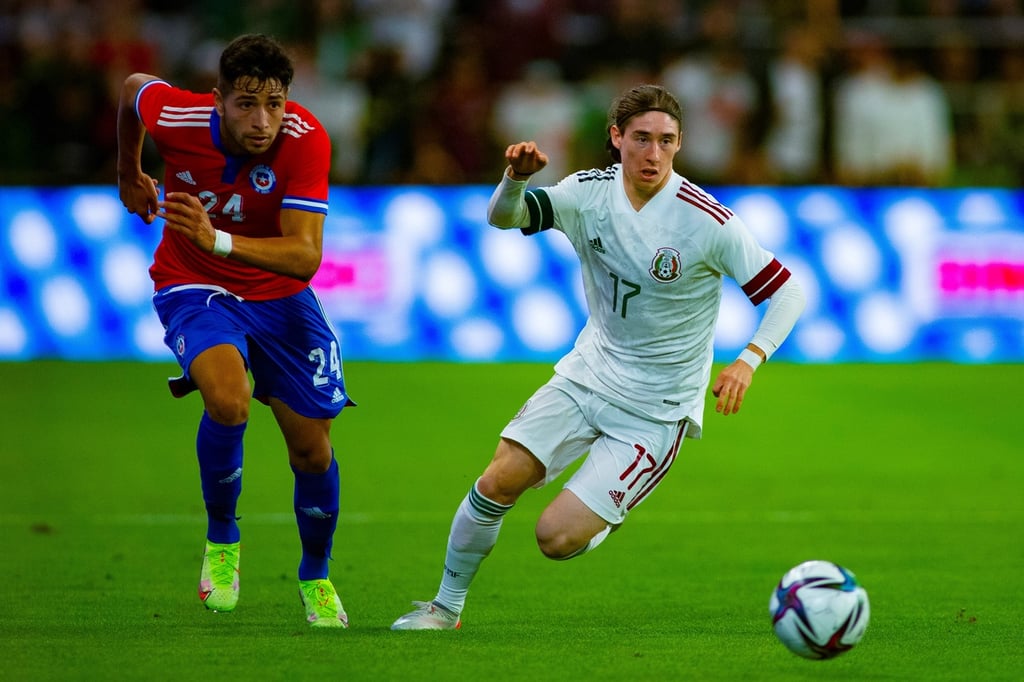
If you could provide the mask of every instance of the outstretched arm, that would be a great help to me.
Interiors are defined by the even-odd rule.
[[[491,225],[502,229],[529,226],[529,214],[524,201],[524,195],[529,177],[544,168],[548,162],[548,157],[532,141],[513,144],[506,149],[505,157],[509,164],[499,184],[493,193],[488,206],[488,220]]]

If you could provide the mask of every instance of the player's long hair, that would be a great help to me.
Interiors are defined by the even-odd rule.
[[[294,67],[291,60],[280,43],[268,36],[261,34],[247,34],[238,37],[231,41],[221,54],[219,64],[218,89],[225,94],[236,88],[240,88],[250,92],[256,92],[268,86],[275,90],[278,84],[286,93],[294,77]]]
[[[608,114],[607,131],[614,125],[622,132],[628,120],[636,115],[650,111],[659,111],[665,113],[674,118],[682,130],[682,114],[681,107],[675,96],[659,85],[642,84],[625,91],[612,102]],[[606,142],[606,147],[615,162],[621,162],[621,152],[612,144],[610,134]]]

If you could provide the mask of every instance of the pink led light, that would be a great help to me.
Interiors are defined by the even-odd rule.
[[[1024,262],[1010,262],[994,260],[985,262],[942,261],[938,266],[939,280],[939,287],[943,294],[951,296],[963,294],[1010,292],[1024,291]]]
[[[339,253],[324,252],[320,268],[311,283],[319,294],[328,295],[343,292],[367,299],[380,298],[386,293],[387,283],[387,265],[383,253],[377,250],[367,250]]]

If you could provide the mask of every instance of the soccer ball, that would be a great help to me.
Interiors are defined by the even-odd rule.
[[[771,595],[769,607],[775,633],[785,646],[794,653],[809,659],[829,659],[848,651],[861,640],[869,621],[869,603],[867,594],[850,571],[830,561],[812,560],[797,565],[784,575]]]

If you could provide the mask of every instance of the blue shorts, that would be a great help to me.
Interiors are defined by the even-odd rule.
[[[230,344],[238,349],[253,377],[253,396],[265,404],[272,397],[279,399],[299,414],[311,418],[335,418],[345,406],[354,405],[347,395],[343,375],[340,342],[319,301],[311,287],[287,298],[264,301],[250,301],[241,299],[222,288],[208,285],[185,285],[164,288],[154,294],[153,303],[165,331],[164,341],[173,352],[184,373],[181,378],[171,380],[172,393],[179,397],[195,388],[189,377],[190,364],[202,352],[217,345]]]

